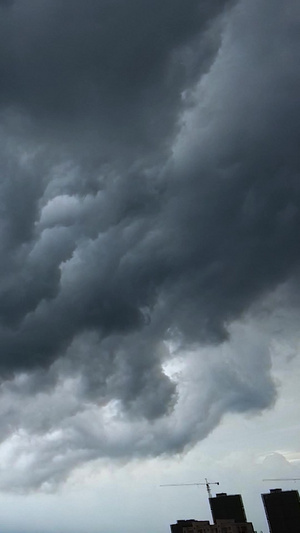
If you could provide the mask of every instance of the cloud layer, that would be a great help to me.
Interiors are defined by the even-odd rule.
[[[299,71],[296,59],[299,53],[298,10],[293,2],[224,1],[176,0],[161,2],[155,0],[63,2],[20,0],[0,3],[0,137],[0,215],[1,219],[0,344],[2,453],[8,466],[1,483],[14,489],[59,483],[78,463],[100,457],[125,458],[179,452],[207,435],[227,412],[256,412],[273,404],[277,392],[271,376],[269,337],[237,324],[260,307],[267,297],[284,285],[285,305],[297,313],[297,284],[300,255],[298,243],[299,211]]]

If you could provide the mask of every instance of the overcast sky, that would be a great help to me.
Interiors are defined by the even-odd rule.
[[[275,485],[263,483],[262,478],[300,477],[299,360],[300,178],[300,68],[300,5],[292,0],[0,0],[0,523],[1,533],[141,533],[167,533],[169,524],[181,518],[210,519],[205,487],[159,488],[164,483],[220,481],[211,489],[243,494],[247,513],[257,529],[268,533],[259,494]],[[297,488],[294,483],[282,482],[283,488]]]

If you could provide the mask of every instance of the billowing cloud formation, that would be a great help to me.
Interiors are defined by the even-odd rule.
[[[255,412],[271,405],[276,397],[267,338],[237,324],[257,304],[283,284],[287,287],[297,279],[300,257],[298,242],[299,212],[299,77],[297,69],[299,34],[296,25],[298,7],[292,2],[278,2],[197,0],[77,1],[17,1],[0,3],[0,71],[1,155],[0,159],[1,223],[0,348],[2,453],[8,468],[1,478],[4,485],[16,488],[56,483],[80,462],[106,456],[120,458],[177,452],[205,437],[228,411]]]

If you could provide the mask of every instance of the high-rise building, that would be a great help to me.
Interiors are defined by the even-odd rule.
[[[201,533],[209,533],[211,532],[210,525],[209,521],[199,521],[194,519],[190,519],[188,520],[177,520],[177,524],[172,524],[170,525],[171,533]]]
[[[262,499],[269,527],[270,533],[300,533],[300,505],[299,494],[297,490],[281,491],[283,490],[278,488],[276,489],[270,489],[270,493],[262,494]]]
[[[254,531],[253,524],[248,522],[238,523],[232,519],[222,520],[217,520],[215,524],[210,524],[209,521],[200,521],[191,519],[189,520],[178,520],[176,524],[171,524],[171,533],[255,533]]]
[[[220,493],[213,497],[209,498],[209,501],[213,519],[215,524],[217,520],[228,519],[232,519],[236,522],[241,523],[246,523],[247,521],[244,507],[241,495],[239,494],[231,495],[227,495],[227,493]]]

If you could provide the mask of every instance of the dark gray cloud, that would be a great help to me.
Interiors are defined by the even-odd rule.
[[[1,123],[0,174],[1,262],[0,293],[0,368],[2,379],[1,437],[7,440],[22,427],[25,440],[12,443],[12,454],[28,453],[28,442],[36,438],[36,475],[22,482],[23,470],[11,481],[11,486],[37,486],[47,479],[57,483],[79,462],[101,456],[124,457],[178,452],[207,435],[228,411],[255,412],[273,404],[276,395],[267,340],[261,339],[261,348],[254,340],[256,333],[229,336],[234,322],[241,320],[282,284],[296,283],[300,262],[299,235],[299,71],[296,60],[300,46],[296,24],[298,8],[290,2],[282,3],[199,1],[181,2],[132,1],[40,2],[29,0],[4,8],[0,24],[0,103]],[[185,356],[191,368],[182,372],[187,388],[165,370],[179,351],[199,351],[200,356]],[[46,457],[61,457],[54,467],[45,468]],[[225,358],[216,356],[218,343]]]
[[[0,7],[4,7],[3,6],[5,7],[10,6],[13,2],[13,0],[1,0],[0,3]]]
[[[188,7],[180,0],[161,2],[132,0],[128,5],[120,1],[54,2],[28,0],[16,3],[1,21],[1,56],[0,61],[1,83],[0,95],[3,106],[13,106],[40,120],[56,134],[60,128],[69,130],[80,119],[81,128],[96,132],[110,154],[116,142],[119,148],[128,158],[128,148],[133,144],[135,155],[160,145],[160,151],[169,137],[180,102],[180,93],[202,70],[207,68],[218,44],[213,37],[206,39],[202,38],[212,19],[220,13],[229,2],[225,0],[191,0]],[[201,51],[193,54],[195,48]]]

